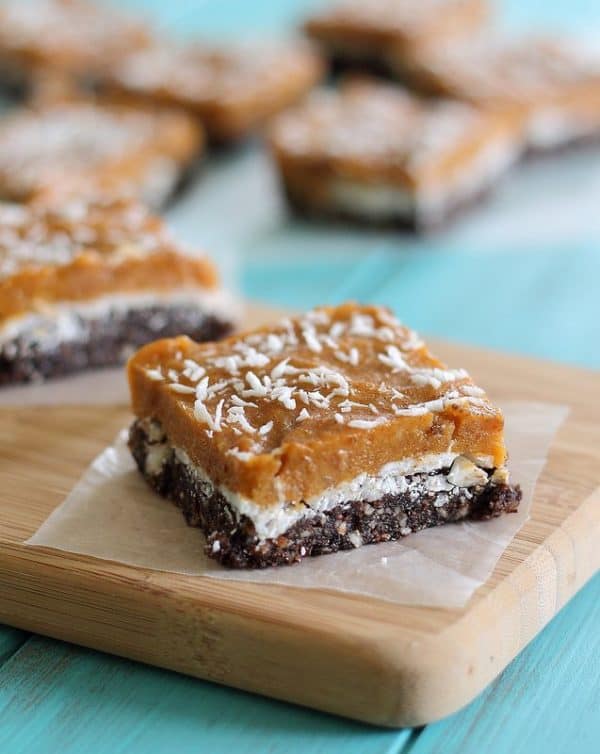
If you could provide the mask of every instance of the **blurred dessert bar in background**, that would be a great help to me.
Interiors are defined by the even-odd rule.
[[[289,564],[308,557],[397,539],[421,529],[467,518],[486,519],[518,509],[521,490],[509,483],[501,413],[463,369],[449,369],[432,355],[417,334],[402,325],[385,308],[348,305],[326,307],[212,344],[197,344],[187,338],[167,339],[144,347],[128,363],[133,411],[137,418],[130,430],[130,447],[139,468],[151,486],[180,506],[189,524],[200,527],[206,536],[206,553],[227,566],[242,568]]]
[[[0,121],[0,200],[22,202],[47,193],[68,195],[97,188],[131,193],[154,207],[160,206],[170,196],[199,155],[203,146],[203,135],[200,125],[185,113],[165,109],[133,107],[112,103],[100,104],[87,99],[30,107],[16,108]]]
[[[85,82],[93,81],[105,71],[106,66],[124,55],[149,43],[151,35],[144,21],[126,14],[105,3],[79,0],[6,0],[0,4],[0,82],[10,87],[26,87],[36,75],[52,69]]]
[[[131,96],[133,102],[142,99],[183,108],[200,119],[211,141],[226,142],[242,138],[262,124],[267,118],[297,101],[323,76],[324,69],[320,58],[306,42],[301,40],[284,42],[235,43],[219,48],[210,48],[200,44],[191,46],[157,45],[130,56],[115,66],[106,82],[107,90]]]
[[[600,137],[600,52],[585,41],[558,37],[502,37],[484,34],[463,45],[450,41],[414,48],[410,54],[397,54],[397,72],[408,75],[411,81],[426,93],[465,100],[482,107],[511,110],[522,117],[524,129],[524,139],[530,148],[537,151],[561,147],[566,144]]]
[[[207,258],[187,255],[171,238],[160,220],[135,201],[95,196],[56,204],[34,203],[27,205],[0,203],[0,384],[38,380],[87,368],[120,364],[139,346],[156,338],[186,333],[198,340],[219,338],[230,331],[236,315],[236,302],[220,287],[214,266]]]
[[[306,21],[304,28],[309,37],[319,44],[331,61],[338,66],[355,65],[366,66],[379,72],[397,71],[399,61],[404,53],[409,52],[423,44],[434,46],[451,38],[456,38],[468,45],[470,35],[484,26],[489,19],[490,9],[487,0],[347,0],[335,4],[317,13]]]
[[[517,120],[508,114],[478,109],[466,103],[444,99],[422,100],[399,87],[364,79],[347,80],[339,90],[315,92],[307,103],[280,116],[272,126],[271,145],[288,198],[294,207],[310,214],[337,216],[374,223],[391,223],[419,230],[438,226],[454,213],[484,196],[519,156],[521,145]]]

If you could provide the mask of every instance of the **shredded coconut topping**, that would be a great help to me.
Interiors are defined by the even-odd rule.
[[[369,431],[402,417],[415,417],[466,406],[471,413],[493,411],[483,392],[472,383],[464,369],[447,369],[430,355],[416,334],[405,327],[386,310],[373,307],[361,309],[348,305],[334,310],[318,309],[294,320],[285,320],[268,330],[243,335],[220,344],[196,345],[193,354],[167,365],[160,371],[154,368],[145,370],[151,380],[162,381],[185,402],[193,396],[194,417],[211,434],[230,430],[233,440],[230,454],[243,462],[279,446],[281,432],[302,431],[307,422],[326,423],[333,432]]]
[[[124,198],[114,199],[97,194],[79,198],[74,198],[60,204],[41,204],[19,205],[0,202],[0,280],[16,273],[27,267],[56,266],[68,264],[81,254],[88,253],[113,256],[118,259],[139,254],[145,254],[174,246],[174,242],[161,222],[136,201]]]
[[[597,44],[566,36],[501,35],[489,33],[481,35],[467,45],[461,44],[442,45],[435,48],[428,47],[418,59],[418,64],[445,84],[446,88],[457,96],[467,96],[471,100],[482,101],[498,99],[531,103],[537,99],[563,92],[572,85],[597,83],[600,75],[600,57]]]
[[[104,179],[108,180],[111,189],[116,185],[122,192],[151,190],[152,169],[164,168],[166,178],[178,169],[169,151],[166,138],[173,126],[182,123],[182,116],[171,111],[153,111],[123,106],[107,106],[84,101],[57,104],[36,110],[22,108],[4,118],[0,124],[0,174],[4,195],[17,201],[28,200],[38,192],[62,186],[73,188],[72,194],[88,191]],[[132,171],[121,170],[121,165],[136,155],[147,163],[148,185],[144,186]]]
[[[311,66],[313,55],[312,49],[301,41],[286,44],[245,42],[229,45],[225,48],[211,48],[205,45],[184,45],[166,44],[162,41],[128,57],[115,67],[112,75],[115,82],[128,91],[148,94],[156,91],[167,92],[173,98],[198,105],[237,100],[241,96],[248,96],[248,92],[259,93],[270,93],[282,83],[305,73]]]
[[[471,140],[474,134],[479,134],[487,116],[465,102],[447,99],[425,100],[412,95],[398,87],[365,81],[350,81],[336,91],[324,90],[316,91],[306,102],[278,117],[274,125],[273,136],[276,146],[284,153],[300,157],[322,157],[331,161],[353,159],[387,167],[396,164],[417,178],[428,165],[435,164]],[[355,325],[355,334],[366,333],[369,328],[368,317],[364,323],[359,313]],[[383,328],[382,336],[390,339],[391,331]]]
[[[33,4],[24,0],[5,0],[0,7],[0,41],[3,50],[19,52],[35,50],[38,56],[45,60],[53,59],[58,52],[63,60],[68,60],[80,72],[88,67],[95,68],[141,45],[147,38],[148,30],[143,23],[129,15],[106,4],[102,4],[79,0],[38,0]]]

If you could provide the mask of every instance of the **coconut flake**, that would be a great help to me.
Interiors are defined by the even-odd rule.
[[[244,397],[250,396],[263,397],[267,395],[267,389],[259,379],[252,371],[248,371],[245,376],[246,381],[250,387],[250,390],[246,390],[242,393]]]
[[[267,346],[270,352],[275,354],[281,352],[285,345],[284,340],[279,336],[272,333],[267,336]]]
[[[468,385],[463,385],[459,388],[464,395],[474,397],[481,397],[485,395],[485,391],[482,389],[474,385],[470,385],[466,384]]]
[[[206,370],[194,361],[190,359],[185,359],[183,362],[184,366],[184,370],[182,371],[182,375],[192,382],[196,383],[206,374]]]
[[[203,401],[207,398],[208,394],[208,388],[209,380],[208,376],[204,376],[201,380],[196,386],[196,397],[199,401]]]
[[[221,430],[221,426],[222,414],[224,402],[224,398],[222,398],[217,405],[215,412],[214,423],[215,429],[219,431]]]
[[[322,346],[317,337],[315,329],[307,327],[302,330],[302,334],[308,348],[312,351],[316,353],[322,352]]]
[[[255,454],[249,452],[241,451],[238,447],[234,447],[227,451],[228,455],[232,455],[239,460],[245,462],[250,460],[254,458]]]
[[[255,433],[256,429],[248,421],[245,415],[243,407],[232,407],[228,409],[227,418],[229,422],[239,424],[242,429],[250,433]]]
[[[147,377],[153,381],[163,381],[165,378],[159,369],[150,368],[145,370]]]
[[[370,420],[365,420],[359,419],[351,420],[347,425],[352,428],[363,429],[372,429],[386,422],[385,417],[381,417],[376,419]]]
[[[236,406],[258,408],[257,404],[253,402],[247,401],[241,398],[238,395],[234,394],[230,398],[231,402]]]
[[[353,313],[348,334],[365,337],[373,337],[375,334],[374,319],[369,315],[365,315],[357,313]]]
[[[171,391],[182,394],[195,394],[196,391],[194,387],[188,385],[176,383],[173,383],[168,386]]]
[[[346,326],[343,322],[337,321],[332,324],[332,325],[329,331],[330,338],[336,339],[340,337],[346,331]]]
[[[408,365],[405,361],[399,349],[393,345],[386,346],[386,354],[378,354],[378,359],[384,364],[389,367],[395,372],[409,369]]]
[[[213,418],[205,405],[201,399],[196,399],[194,406],[194,415],[197,421],[207,424],[210,429],[214,431],[215,425]]]

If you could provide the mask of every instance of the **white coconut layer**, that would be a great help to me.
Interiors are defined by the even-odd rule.
[[[239,314],[239,308],[233,297],[227,292],[221,289],[196,289],[176,289],[167,293],[161,292],[148,292],[132,294],[121,294],[105,296],[83,302],[62,302],[55,304],[45,304],[36,311],[9,319],[0,329],[0,347],[18,338],[33,341],[41,347],[51,347],[56,344],[76,340],[86,334],[86,322],[108,317],[113,314],[146,309],[150,307],[172,307],[177,306],[197,308],[200,314],[217,316],[225,321],[236,321]]]
[[[473,160],[466,162],[448,180],[420,190],[412,191],[390,184],[377,184],[353,181],[341,178],[331,178],[326,192],[329,202],[327,209],[357,216],[369,220],[379,221],[410,220],[416,216],[417,222],[434,223],[441,220],[455,207],[474,199],[488,188],[518,159],[521,149],[512,139],[502,140],[498,139],[485,147]]]

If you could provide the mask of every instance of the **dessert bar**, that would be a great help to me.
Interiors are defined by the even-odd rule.
[[[326,307],[215,343],[198,344],[184,337],[150,343],[131,358],[128,368],[133,410],[137,418],[130,430],[130,448],[141,472],[152,487],[180,507],[188,523],[204,531],[208,555],[228,566],[253,568],[292,563],[307,557],[397,539],[423,528],[465,519],[485,519],[516,510],[522,493],[509,483],[503,434],[503,416],[463,369],[449,369],[434,357],[415,333],[400,324],[386,309],[348,304],[334,308]]]
[[[37,107],[22,107],[12,111],[0,121],[0,200],[22,202],[47,193],[77,194],[97,189],[132,193],[152,206],[159,206],[170,196],[198,156],[203,144],[203,137],[200,125],[184,113],[165,109],[135,108],[118,103],[104,104],[86,100],[58,102]]]
[[[522,118],[525,139],[531,151],[546,151],[572,143],[598,138],[600,134],[600,54],[589,45],[557,37],[527,37],[505,38],[482,35],[466,45],[454,44],[423,46],[409,55],[396,58],[398,67],[409,72],[410,79],[427,93],[461,99],[482,107],[514,112]]]
[[[323,73],[322,63],[310,46],[301,41],[284,43],[239,44],[221,48],[213,48],[197,45],[181,46],[157,45],[134,54],[115,66],[106,83],[108,90],[128,96],[181,107],[200,118],[211,140],[219,143],[240,139],[261,124],[265,119],[295,102],[315,84]]]
[[[39,74],[52,70],[59,74],[87,81],[99,76],[109,62],[113,62],[124,55],[149,43],[151,35],[146,25],[108,4],[81,0],[6,0],[0,4],[0,82],[13,88],[27,86]]]
[[[378,224],[396,224],[418,230],[439,226],[452,214],[478,200],[517,159],[521,150],[519,121],[510,114],[477,109],[465,103],[448,100],[423,100],[394,85],[362,80],[347,81],[339,92],[325,91],[315,93],[306,104],[281,115],[274,123],[271,132],[271,146],[288,197],[293,206],[303,212],[325,216],[337,216]]]
[[[122,363],[138,347],[152,339],[186,333],[199,340],[218,338],[230,331],[236,307],[219,285],[213,265],[205,258],[186,255],[169,236],[161,221],[131,199],[107,199],[100,196],[51,205],[40,204],[22,205],[0,203],[0,385],[38,380],[88,368]]]
[[[358,66],[386,73],[398,73],[399,63],[405,53],[424,44],[433,46],[445,43],[449,38],[469,42],[468,37],[484,26],[490,14],[488,0],[367,0],[347,0],[333,5],[315,14],[305,24],[305,30],[311,39],[318,43],[336,66]]]

